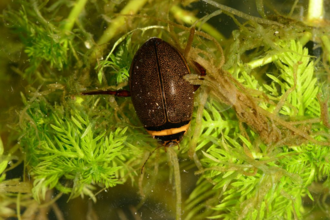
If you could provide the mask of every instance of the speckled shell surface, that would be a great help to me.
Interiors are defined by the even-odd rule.
[[[193,86],[182,77],[190,73],[189,69],[182,55],[176,49],[166,42],[157,38],[152,38],[142,45],[135,55],[130,70],[130,88],[132,97],[132,101],[138,116],[141,121],[146,128],[151,127],[158,127],[170,123],[181,123],[191,120],[193,108]]]

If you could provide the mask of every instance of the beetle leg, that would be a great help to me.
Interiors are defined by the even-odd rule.
[[[164,147],[160,145],[161,146],[159,146],[151,152],[146,160],[141,168],[141,175],[143,173],[144,169],[145,166],[150,157],[155,151],[161,147]]]
[[[115,91],[107,90],[101,91],[103,90],[96,90],[98,91],[93,91],[83,92],[80,94],[85,95],[114,95],[120,97],[127,97],[131,96],[129,91],[125,90],[121,90]]]
[[[199,63],[195,62],[194,61],[195,69],[198,73],[199,71],[200,76],[206,76],[206,71]],[[194,85],[194,91],[196,91],[200,86],[201,85]],[[200,79],[203,80],[203,78]]]
[[[201,85],[194,85],[194,91],[196,91],[200,86]]]

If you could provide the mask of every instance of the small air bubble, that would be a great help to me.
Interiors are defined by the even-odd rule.
[[[91,46],[90,42],[86,41],[84,43],[86,48],[89,49],[91,48]]]

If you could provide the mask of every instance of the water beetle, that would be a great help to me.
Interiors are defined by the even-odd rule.
[[[179,143],[189,127],[192,116],[194,99],[194,86],[184,79],[185,75],[190,74],[190,70],[185,59],[178,50],[166,42],[158,38],[152,38],[147,41],[139,48],[134,57],[130,69],[130,92],[125,90],[115,91],[100,91],[84,92],[85,95],[98,94],[110,94],[118,96],[131,96],[134,107],[138,116],[148,133],[161,142],[163,146],[170,146]]]

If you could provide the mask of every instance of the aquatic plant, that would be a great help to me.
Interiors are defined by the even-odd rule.
[[[157,216],[180,219],[272,219],[277,218],[300,219],[327,213],[330,205],[325,201],[328,195],[330,167],[329,162],[329,98],[330,32],[326,15],[321,13],[324,9],[310,7],[302,22],[297,19],[298,1],[293,2],[286,14],[268,15],[274,9],[271,3],[255,1],[260,18],[250,15],[211,0],[176,2],[119,1],[89,2],[85,0],[78,0],[72,5],[64,1],[43,2],[35,0],[28,2],[19,0],[2,12],[3,28],[12,38],[4,40],[10,45],[19,42],[16,47],[10,47],[6,53],[15,54],[19,51],[21,55],[16,59],[9,55],[4,64],[12,68],[2,70],[0,74],[3,81],[9,81],[14,73],[23,85],[14,88],[20,96],[20,106],[5,114],[9,119],[0,128],[4,143],[0,140],[0,184],[2,192],[0,200],[0,217],[16,216],[33,219],[37,215],[46,215],[43,210],[51,210],[61,220],[58,198],[70,199],[86,196],[99,205],[106,191],[123,187],[132,189],[139,194],[138,202],[129,204],[132,215]],[[137,48],[152,36],[160,37],[175,46],[185,57],[193,73],[185,77],[189,82],[200,87],[195,94],[195,107],[190,128],[179,146],[163,150],[144,130],[136,115],[130,99],[110,96],[82,96],[81,92],[86,90],[127,89],[130,64]],[[211,20],[227,17],[235,24],[229,37],[225,37],[224,30]],[[148,200],[159,202],[164,208],[156,207],[154,213],[147,213]],[[14,168],[23,164],[25,169],[20,170],[19,178],[7,178]],[[208,12],[203,15],[193,13],[197,3],[205,7]],[[206,76],[199,76],[200,69],[206,69]],[[310,1],[310,5],[323,5],[323,0],[317,3]],[[318,209],[314,210],[310,203],[317,204]],[[95,208],[89,208],[89,213],[94,213]]]

